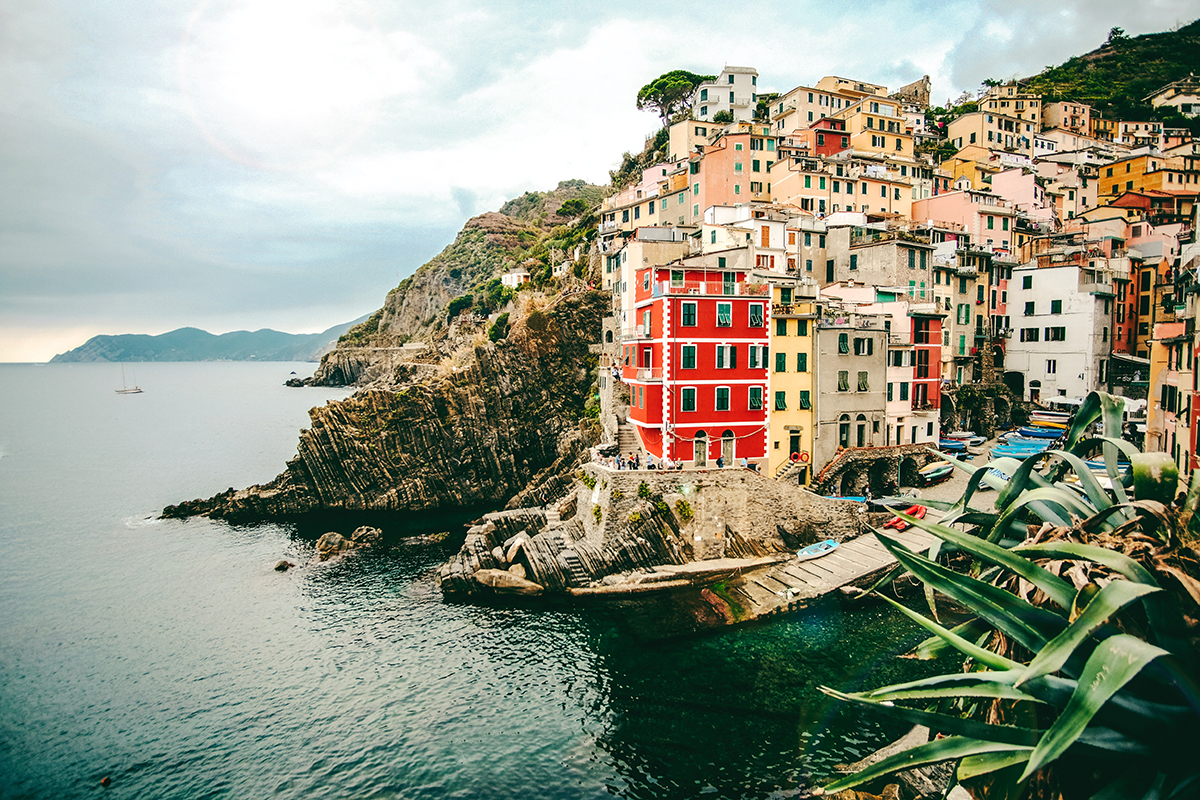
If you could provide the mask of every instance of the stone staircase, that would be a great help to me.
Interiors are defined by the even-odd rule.
[[[636,452],[642,452],[640,439],[634,427],[627,423],[619,423],[617,439],[620,454],[624,456],[628,456]]]
[[[566,572],[568,579],[568,585],[578,588],[589,586],[591,579],[577,553],[573,550],[568,549],[561,552],[558,556],[558,560]]]
[[[778,468],[773,476],[775,480],[782,481],[795,476],[805,464],[798,462],[793,462],[789,460],[785,462]]]

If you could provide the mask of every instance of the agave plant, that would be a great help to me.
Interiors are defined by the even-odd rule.
[[[1087,438],[1084,433],[1099,419],[1108,434],[1120,421],[1118,399],[1096,393],[1079,410],[1062,451],[972,470],[964,496],[955,504],[944,504],[941,522],[900,516],[937,537],[927,554],[914,553],[882,533],[876,535],[905,570],[924,584],[933,619],[883,597],[933,635],[915,650],[918,658],[965,657],[965,670],[919,681],[850,694],[822,688],[828,695],[927,726],[940,737],[824,787],[827,792],[844,790],[898,770],[949,760],[957,761],[955,778],[988,797],[1174,798],[1200,796],[1200,759],[1196,758],[1200,715],[1196,649],[1180,601],[1194,614],[1200,606],[1200,565],[1181,541],[1194,534],[1200,474],[1182,502],[1173,503],[1175,471],[1113,436]],[[975,616],[952,629],[939,622],[934,596],[940,593]],[[971,498],[984,480],[999,490],[995,512],[971,508]],[[971,562],[967,575],[939,563],[940,556],[952,551]],[[1108,486],[1101,485],[1084,459],[1101,453]],[[1073,472],[1078,488],[1065,483]],[[1030,521],[1042,521],[1030,536]]]

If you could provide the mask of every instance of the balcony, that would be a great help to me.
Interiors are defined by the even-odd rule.
[[[652,296],[657,297],[665,295],[698,295],[721,296],[744,296],[765,297],[770,295],[770,286],[766,284],[753,284],[742,282],[730,284],[722,281],[690,281],[680,282],[660,281],[652,284]]]
[[[907,334],[890,333],[888,339],[888,343],[890,347],[910,347],[913,343],[911,337]]]
[[[922,401],[915,399],[912,402],[911,407],[914,412],[937,412],[939,409],[939,403],[935,401]]]
[[[643,382],[659,382],[663,380],[662,367],[650,367],[648,368],[638,368],[632,372],[634,374],[627,376],[631,379]]]
[[[811,312],[801,310],[800,304],[774,304],[771,309],[771,317],[797,317],[810,315]]]

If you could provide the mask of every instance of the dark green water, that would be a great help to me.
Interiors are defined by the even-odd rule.
[[[282,557],[307,565],[319,528],[271,524],[235,527],[207,520],[157,521],[151,515],[166,504],[272,478],[292,454],[308,407],[345,394],[335,390],[292,390],[279,385],[295,364],[144,364],[136,372],[145,395],[115,396],[121,378],[115,365],[0,366],[0,798],[123,797],[135,798],[782,797],[801,795],[836,764],[856,760],[901,731],[832,707],[816,686],[855,687],[909,678],[915,664],[891,657],[918,637],[878,607],[847,611],[833,601],[783,622],[681,641],[641,644],[604,615],[559,609],[490,608],[443,603],[432,576],[454,545],[410,539],[401,520],[390,526],[386,547],[325,564],[276,574],[271,567]]]

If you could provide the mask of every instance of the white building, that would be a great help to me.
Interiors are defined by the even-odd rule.
[[[726,66],[714,82],[700,84],[693,99],[692,115],[695,120],[711,121],[716,114],[722,111],[732,112],[734,121],[752,121],[757,102],[757,72],[753,67]]]
[[[1100,283],[1077,265],[1068,265],[1039,268],[1033,262],[1014,269],[1009,285],[1009,307],[1013,331],[1007,345],[1006,369],[1025,374],[1025,399],[1045,401],[1060,396],[1079,398],[1102,386],[1106,376],[1107,361],[1111,348],[1110,323],[1113,299],[1111,283]]]
[[[501,285],[515,289],[522,284],[530,282],[531,276],[527,270],[518,270],[501,275]]]

